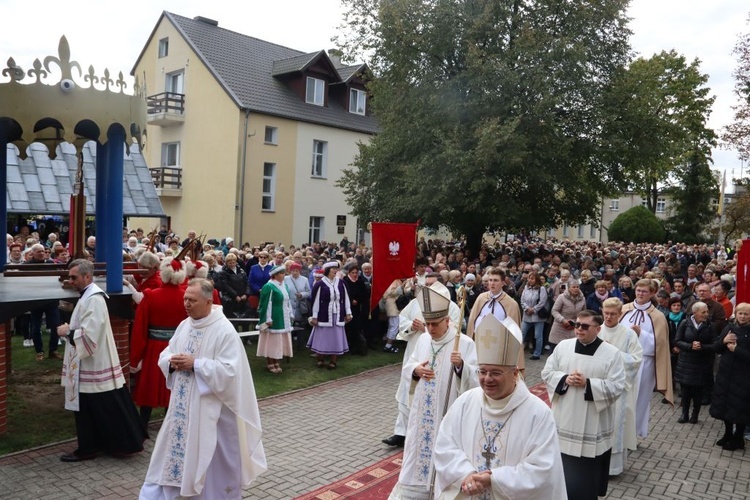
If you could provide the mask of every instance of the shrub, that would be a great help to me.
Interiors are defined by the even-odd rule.
[[[645,207],[641,205],[631,208],[617,217],[610,225],[608,232],[608,239],[611,241],[625,241],[639,243],[660,243],[665,241],[665,230],[661,222],[658,218]]]

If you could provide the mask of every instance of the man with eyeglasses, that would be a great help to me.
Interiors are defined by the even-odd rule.
[[[616,402],[625,388],[625,372],[620,350],[598,338],[603,321],[602,317],[589,310],[579,312],[574,326],[575,338],[561,341],[548,359],[541,375],[547,387],[557,427],[568,498],[578,500],[594,500],[607,493],[612,442],[614,431]]]
[[[474,342],[450,324],[449,314],[450,300],[431,288],[423,287],[417,292],[416,299],[419,305],[427,332],[419,337],[414,351],[402,369],[402,378],[408,381],[413,394],[408,421],[403,460],[398,482],[389,496],[389,500],[432,500],[431,489],[434,479],[432,452],[443,415],[459,395],[478,386],[477,376],[476,349]],[[453,348],[458,334],[458,350]]]
[[[89,260],[79,259],[69,263],[69,281],[81,295],[72,313],[70,324],[65,323],[57,328],[57,335],[67,338],[62,374],[62,384],[65,388],[65,408],[74,412],[79,447],[73,452],[59,458],[64,462],[76,462],[93,459],[100,453],[107,453],[117,458],[123,458],[143,450],[143,442],[147,436],[125,382],[111,326],[104,292],[93,281],[93,265]]]
[[[565,482],[555,421],[549,407],[539,398],[530,393],[520,376],[517,361],[523,353],[521,331],[508,317],[502,322],[493,315],[485,315],[475,331],[478,362],[478,377],[480,386],[461,395],[451,407],[442,422],[435,446],[434,456],[436,473],[435,498],[459,498],[461,494],[481,498],[566,499]]]

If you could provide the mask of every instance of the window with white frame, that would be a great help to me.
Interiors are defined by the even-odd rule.
[[[264,140],[266,144],[270,144],[277,145],[278,143],[278,127],[266,126],[265,129],[265,136]]]
[[[180,142],[172,142],[170,143],[163,143],[161,149],[161,164],[162,168],[167,167],[176,168],[180,167]]]
[[[317,78],[307,77],[306,84],[306,102],[320,106],[324,106],[325,81]]]
[[[591,224],[590,227],[590,239],[592,239],[592,240],[596,238],[596,226],[593,224]]]
[[[563,228],[563,236],[566,237],[568,236],[568,227],[567,223],[564,223]]]
[[[354,114],[365,115],[366,113],[366,92],[358,89],[350,89],[349,112]]]
[[[184,94],[184,71],[181,71],[170,73],[166,75],[165,92],[175,93],[180,94]]]
[[[168,56],[169,43],[169,39],[168,38],[164,38],[160,40],[159,39],[158,52],[158,57],[161,58]]]
[[[275,183],[276,163],[265,162],[263,168],[262,195],[262,211],[274,211],[275,202]]]
[[[666,210],[666,199],[664,198],[659,198],[657,199],[656,208],[656,212],[659,213],[664,213]]]
[[[309,232],[308,243],[310,244],[321,241],[324,228],[324,217],[312,216],[309,219]]]
[[[313,143],[311,176],[316,177],[324,178],[326,174],[327,152],[327,142],[324,141],[314,140]]]
[[[579,224],[577,228],[577,238],[582,239],[584,236],[584,226]]]
[[[648,203],[646,199],[644,198],[642,198],[641,201],[641,205],[645,207],[648,207]]]
[[[612,211],[619,211],[619,200],[612,199],[610,202],[610,206],[609,209]]]

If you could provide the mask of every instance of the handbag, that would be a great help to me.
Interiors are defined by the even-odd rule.
[[[307,298],[298,298],[298,307],[299,311],[302,316],[309,314],[309,303]],[[295,289],[296,293],[299,293],[297,286],[294,280],[292,278],[292,282]]]

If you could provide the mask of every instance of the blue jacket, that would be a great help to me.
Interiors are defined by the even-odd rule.
[[[252,266],[248,275],[248,283],[251,295],[259,295],[261,288],[269,281],[270,277],[269,272],[274,266],[270,263],[263,267],[258,264]]]

